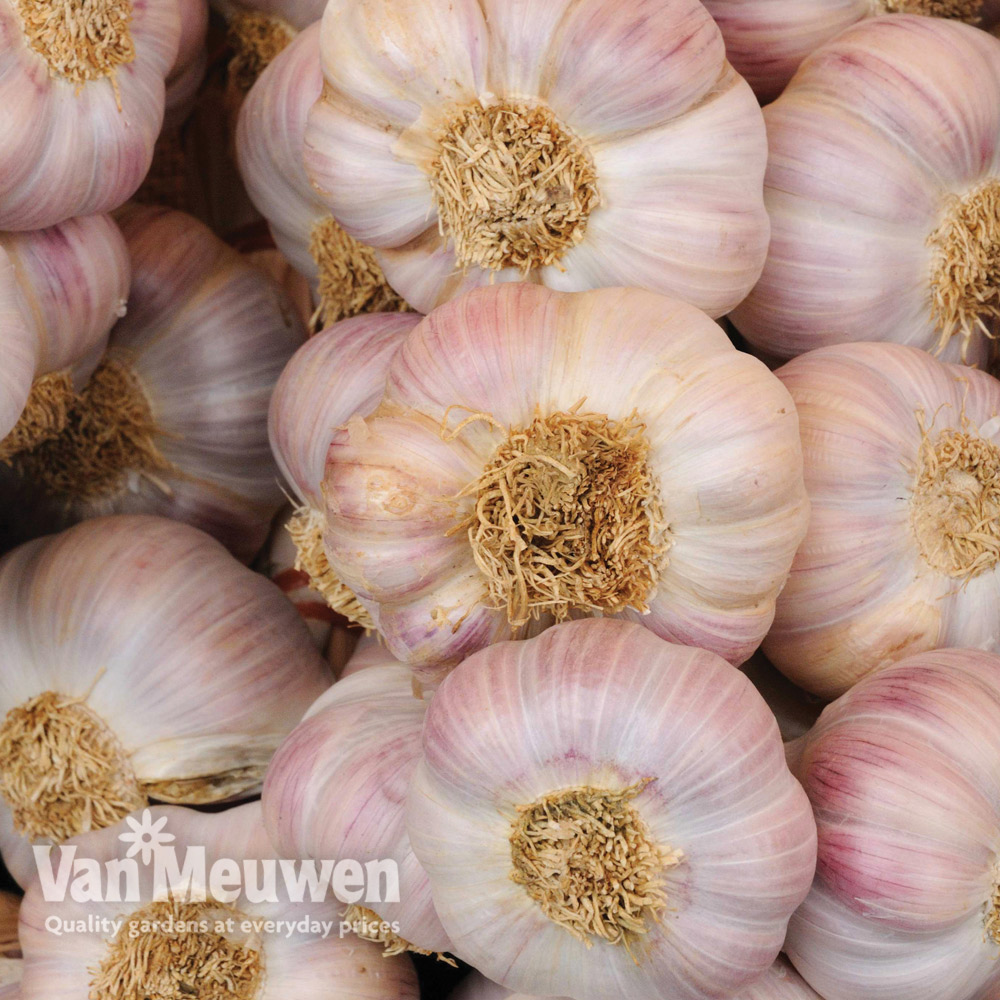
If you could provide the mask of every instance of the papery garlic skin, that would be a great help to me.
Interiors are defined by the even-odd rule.
[[[409,785],[421,753],[421,735],[427,703],[414,695],[409,668],[401,664],[363,670],[340,680],[318,699],[275,754],[267,773],[262,800],[264,819],[272,841],[283,856],[309,858],[350,858],[362,861],[392,859],[398,867],[399,901],[370,902],[363,904],[388,923],[398,923],[397,937],[420,951],[435,953],[450,951],[450,941],[435,913],[427,877],[414,855],[405,829],[404,806]]]
[[[141,792],[150,798],[183,802],[213,802],[255,793],[274,750],[330,681],[329,672],[293,607],[269,581],[239,564],[220,544],[185,524],[144,516],[118,516],[87,521],[59,535],[27,543],[0,560],[0,718],[46,691],[78,699],[109,728],[127,756]],[[14,831],[10,803],[0,800],[0,847],[9,870],[24,885],[33,863],[27,840]]]
[[[186,521],[222,540],[235,553],[248,562],[265,542],[272,518],[284,501],[267,436],[267,412],[273,387],[284,366],[306,335],[296,312],[279,288],[192,217],[171,210],[131,206],[119,215],[132,263],[133,281],[128,313],[114,328],[101,368],[113,367],[128,383],[128,404],[146,412],[133,436],[143,444],[107,466],[76,468],[78,450],[62,445],[52,452],[39,451],[23,463],[22,473],[28,481],[39,481],[53,494],[54,523],[111,513],[153,513]],[[50,479],[49,471],[62,462],[72,470],[66,481]]]
[[[414,328],[390,363],[386,393],[374,415],[353,422],[333,440],[325,482],[328,524],[324,548],[335,571],[364,604],[378,604],[376,621],[392,655],[422,669],[422,678],[431,679],[484,645],[547,626],[553,619],[541,602],[529,606],[527,632],[514,623],[506,599],[497,602],[470,538],[477,504],[476,483],[516,429],[528,427],[539,416],[573,422],[573,411],[606,416],[620,431],[635,414],[634,440],[650,449],[636,475],[644,475],[649,528],[634,531],[635,545],[659,538],[666,554],[628,557],[618,585],[648,573],[655,581],[645,597],[648,614],[629,603],[619,612],[671,640],[706,647],[738,665],[750,656],[771,624],[773,604],[806,526],[807,503],[801,481],[797,423],[790,397],[758,361],[734,349],[719,327],[690,306],[636,289],[607,289],[571,295],[520,283],[479,290],[440,308]],[[580,489],[590,488],[589,472],[571,480]],[[593,605],[572,606],[571,615],[591,614]],[[639,489],[631,480],[617,484],[623,493]]]
[[[709,652],[668,644],[631,622],[589,620],[564,623],[531,640],[494,646],[471,657],[448,676],[430,701],[424,728],[424,755],[413,780],[407,805],[407,827],[414,852],[429,876],[436,909],[458,955],[510,990],[588,1000],[730,997],[765,972],[780,950],[788,918],[808,890],[815,859],[814,824],[804,793],[787,769],[775,720],[746,677]],[[632,803],[652,858],[666,903],[652,915],[639,905],[640,926],[628,946],[591,934],[588,944],[555,921],[512,875],[518,857],[512,830],[529,805],[567,789],[584,803],[596,790],[640,789]],[[573,886],[588,894],[581,861],[573,861]],[[630,838],[622,864],[641,868]],[[569,822],[556,830],[561,839],[576,831]],[[607,926],[619,926],[601,909]]]
[[[124,313],[131,277],[130,261],[122,235],[109,216],[93,216],[70,220],[40,231],[25,233],[0,233],[0,339],[3,361],[0,367],[0,454],[4,452],[2,440],[13,430],[26,405],[33,380],[45,374],[67,371],[75,388],[80,388],[97,364],[112,326]]]
[[[952,16],[988,27],[995,22],[999,11],[994,4],[963,0],[949,4],[925,0],[807,0],[706,0],[705,5],[718,25],[725,39],[727,56],[737,71],[747,80],[763,104],[777,98],[793,76],[801,62],[816,49],[830,41],[848,27],[865,18],[902,11],[935,15],[950,11],[945,16]]]
[[[740,991],[732,1000],[822,1000],[795,971],[789,962],[783,956],[779,957],[763,976],[750,986]],[[474,970],[470,975],[466,976],[449,996],[449,1000],[543,1000],[541,998],[513,992],[489,980]]]
[[[1000,382],[984,373],[938,361],[921,350],[890,344],[849,344],[813,351],[788,363],[776,373],[794,398],[802,436],[806,484],[812,510],[808,532],[795,557],[789,581],[779,597],[775,622],[762,648],[773,663],[800,686],[827,697],[837,696],[870,671],[913,653],[952,645],[1000,652],[1000,567],[989,553],[989,537],[998,533],[996,516],[974,529],[961,528],[963,481],[986,502],[1000,490],[1000,483],[988,486],[989,459],[985,457],[979,482],[971,465],[956,465],[940,502],[944,526],[921,539],[915,532],[920,478],[929,446],[937,449],[948,433],[966,433],[1000,467]],[[973,572],[950,572],[935,564],[934,547],[950,545],[948,530],[957,538],[979,538],[984,560]]]
[[[746,83],[726,64],[722,37],[702,6],[688,1],[666,5],[650,0],[628,5],[556,0],[541,6],[531,0],[385,0],[359,5],[349,0],[332,0],[324,11],[320,43],[326,88],[309,115],[305,162],[314,187],[349,234],[375,248],[390,285],[421,313],[479,285],[525,279],[566,291],[629,284],[684,298],[715,317],[724,314],[745,296],[759,275],[768,240],[768,222],[759,197],[766,150],[756,101]],[[476,114],[500,106],[536,137],[544,132],[586,176],[596,175],[596,194],[582,181],[559,180],[556,192],[540,187],[534,200],[552,210],[541,223],[526,205],[511,209],[506,237],[500,235],[505,212],[497,209],[496,258],[487,268],[455,244],[456,230],[438,223],[448,216],[448,170],[439,165],[466,110]],[[507,240],[518,241],[536,225],[535,245],[524,264],[512,264]],[[530,176],[501,171],[512,191],[534,183]],[[553,257],[541,247],[556,228],[561,248]],[[508,163],[520,155],[512,145]]]
[[[166,79],[176,58],[181,32],[181,19],[177,0],[130,0],[127,30],[134,48],[134,59],[115,66],[112,76],[77,82],[51,71],[45,59],[28,44],[17,7],[19,0],[2,0],[0,7],[0,80],[0,133],[5,137],[0,154],[0,230],[32,230],[48,227],[73,216],[107,212],[124,203],[140,185],[151,163],[154,143],[163,123]]]
[[[866,677],[828,708],[812,731],[803,738],[797,773],[812,801],[819,832],[818,871],[812,892],[791,920],[785,949],[798,969],[827,1000],[889,1000],[904,996],[919,1000],[985,1000],[996,995],[1000,974],[996,931],[998,812],[995,790],[1000,716],[1000,656],[972,650],[943,650],[915,655]]]
[[[319,58],[319,21],[302,31],[263,72],[242,104],[236,130],[235,146],[240,172],[253,204],[266,218],[276,245],[309,282],[323,327],[362,312],[397,311],[406,307],[402,300],[389,288],[370,248],[360,246],[342,231],[311,185],[302,160],[308,111],[324,90]]]
[[[296,900],[279,874],[274,898],[254,902],[246,890],[249,880],[233,890],[231,880],[225,885],[235,896],[231,903],[236,938],[259,955],[260,979],[252,1000],[281,1000],[293,995],[301,1000],[419,1000],[416,974],[406,958],[383,960],[376,945],[337,936],[341,907],[328,889],[323,901]],[[29,889],[22,912],[21,932],[25,947],[22,1000],[78,1000],[89,995],[95,972],[109,956],[109,940],[98,928],[57,937],[46,929],[46,922],[120,920],[127,935],[134,915],[160,897],[154,890],[152,864],[141,864],[141,854],[137,859],[141,902],[76,902],[68,893],[63,900],[45,901],[38,880]],[[264,833],[258,802],[210,815],[174,807],[159,807],[149,810],[149,821],[176,838],[170,846],[180,862],[203,848],[207,873],[220,861],[245,872],[245,862],[257,862],[257,878],[266,863],[278,860]],[[118,838],[135,836],[128,822],[74,839],[80,860],[92,859],[103,868],[109,862],[124,860],[131,845]],[[329,924],[333,929],[324,938],[322,930],[286,932],[288,924],[300,924],[303,920]],[[219,987],[206,976],[191,976],[201,991]],[[217,898],[208,884],[196,883],[193,888],[212,900]],[[180,946],[170,957],[172,971],[186,950]],[[240,931],[243,919],[254,922],[262,930]],[[265,921],[280,922],[279,930],[268,929]],[[124,994],[101,993],[100,1000]]]
[[[771,244],[761,280],[730,316],[742,335],[760,350],[783,359],[829,344],[875,339],[903,343],[940,353],[942,359],[982,365],[989,355],[989,326],[1000,313],[997,277],[989,264],[1000,240],[1000,224],[993,221],[1000,182],[1000,42],[981,30],[957,22],[913,15],[895,15],[865,20],[808,57],[782,96],[764,111],[770,147],[764,194],[772,226]],[[945,227],[958,209],[970,211],[969,229],[954,240],[967,248],[959,252],[945,237]],[[944,254],[973,275],[968,284],[938,272]],[[982,256],[979,265],[967,247],[977,247]],[[956,294],[959,306],[946,300]]]

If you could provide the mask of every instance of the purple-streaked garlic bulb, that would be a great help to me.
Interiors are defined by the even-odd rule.
[[[679,297],[717,317],[743,299],[759,276],[770,230],[760,194],[767,147],[759,107],[748,85],[728,66],[720,31],[697,0],[639,0],[626,4],[588,0],[386,0],[330,0],[323,15],[320,43],[325,88],[308,116],[305,163],[315,189],[348,234],[373,248],[391,287],[422,313],[478,285],[526,280],[569,292],[625,284]]]
[[[764,973],[781,948],[788,919],[807,893],[815,865],[815,826],[804,791],[788,771],[776,721],[747,678],[713,653],[665,642],[634,623],[599,619],[567,622],[525,642],[495,645],[472,656],[447,676],[429,703],[423,733],[424,754],[411,783],[406,820],[412,848],[430,881],[434,905],[457,955],[506,988],[524,993],[601,1000],[624,996],[637,1000],[731,998]]]
[[[298,861],[277,858],[266,837],[257,802],[211,815],[175,807],[156,807],[109,828],[75,838],[77,865],[90,865],[111,883],[110,866],[120,866],[134,882],[118,902],[106,897],[78,900],[71,892],[47,894],[40,879],[28,890],[22,910],[21,933],[25,953],[21,1000],[188,1000],[388,1000],[418,1000],[419,992],[413,966],[406,958],[382,959],[375,944],[340,935],[341,907],[333,895],[331,884],[321,885],[317,899],[297,892],[285,869],[301,878]],[[191,866],[191,885],[173,876],[163,857]],[[56,868],[59,851],[52,851],[47,860]],[[77,928],[57,935],[52,928]],[[165,874],[158,885],[157,868]]]
[[[738,993],[732,1000],[822,1000],[795,971],[789,962],[783,956],[779,957],[762,977]],[[545,998],[510,991],[473,970],[449,996],[448,1000],[545,1000]]]
[[[884,14],[908,13],[953,18],[988,27],[995,22],[1000,10],[992,0],[845,0],[705,0],[705,5],[723,33],[728,59],[752,87],[759,99],[765,103],[779,96],[805,57],[859,20]]]
[[[267,220],[276,245],[310,283],[322,326],[365,312],[400,311],[407,306],[388,285],[372,249],[356,242],[335,220],[310,184],[303,162],[304,137],[308,112],[323,91],[323,77],[319,61],[319,23],[304,30],[265,70],[242,105],[236,135],[236,151],[241,174],[253,203]]]
[[[762,279],[729,318],[749,342],[773,357],[788,358],[822,346],[851,341],[894,341],[940,353],[945,360],[984,364],[1000,317],[1000,40],[979,29],[951,20],[902,14],[863,20],[811,55],[781,97],[764,111],[770,145],[764,194],[773,232]]]
[[[311,708],[276,753],[269,768],[263,794],[264,819],[273,843],[283,856],[303,858],[351,858],[366,864],[390,858],[397,867],[399,900],[352,905],[345,919],[357,924],[358,935],[382,942],[388,955],[407,951],[428,954],[450,951],[450,941],[435,912],[427,877],[414,855],[406,832],[404,809],[409,786],[421,754],[421,732],[428,703],[414,694],[411,671],[403,664],[365,668],[339,680]]]
[[[24,482],[48,495],[54,524],[107,513],[153,513],[189,522],[221,540],[247,562],[264,545],[272,519],[284,500],[268,441],[267,412],[272,390],[285,364],[306,336],[295,310],[280,289],[193,218],[174,211],[131,206],[119,216],[132,262],[133,280],[127,315],[113,329],[107,351],[72,409],[68,425],[60,435],[17,457],[13,465]]]
[[[776,373],[796,401],[812,515],[806,537],[796,554],[789,580],[778,599],[776,617],[763,649],[774,664],[800,686],[829,698],[839,695],[867,673],[913,653],[949,646],[974,647],[1000,654],[1000,381],[985,373],[942,362],[917,349],[898,345],[857,343],[824,348],[794,359]]]
[[[294,608],[271,582],[241,565],[217,542],[186,524],[146,516],[118,516],[87,521],[63,533],[24,544],[0,561],[0,844],[9,871],[24,885],[32,870],[30,842],[59,841],[90,829],[110,825],[152,800],[208,804],[258,792],[271,755],[330,682],[329,672]]]
[[[637,289],[604,289],[575,295],[518,283],[477,290],[440,308],[413,328],[389,363],[387,389],[376,412],[356,418],[333,440],[327,468],[325,553],[336,575],[369,609],[392,654],[419,668],[426,681],[488,643],[521,636],[568,617],[620,615],[642,623],[665,639],[708,648],[737,665],[749,657],[770,627],[776,598],[805,529],[809,509],[802,484],[797,422],[790,396],[759,361],[735,350],[719,326],[690,305]],[[366,319],[385,328],[399,319],[383,315]]]
[[[1000,808],[997,796],[997,776],[1000,766],[1000,656],[973,650],[941,650],[915,655],[866,677],[825,710],[816,726],[799,741],[797,770],[816,815],[819,842],[816,878],[808,898],[792,918],[785,949],[798,970],[826,1000],[989,1000],[1000,990]]]
[[[48,227],[74,216],[107,212],[120,206],[136,191],[148,171],[164,117],[166,80],[176,60],[181,33],[181,12],[176,0],[0,0],[0,216],[0,230],[32,230]]]
[[[181,19],[181,33],[177,56],[166,82],[166,101],[163,131],[168,131],[181,125],[193,108],[198,89],[204,77],[208,63],[206,40],[209,23],[209,10],[207,0],[179,0]]]
[[[64,429],[74,397],[94,370],[104,350],[111,327],[124,314],[131,276],[129,257],[120,231],[108,215],[69,220],[41,231],[0,234],[0,462],[9,463],[15,457]]]
[[[270,443],[277,465],[296,498],[297,509],[287,525],[297,551],[294,567],[307,573],[312,585],[335,611],[365,628],[375,627],[371,609],[342,583],[328,561],[322,538],[327,529],[326,502],[323,491],[324,472],[332,439],[352,418],[369,415],[383,395],[390,360],[421,317],[411,313],[355,317],[315,335],[296,352],[283,371],[271,398],[269,420]]]

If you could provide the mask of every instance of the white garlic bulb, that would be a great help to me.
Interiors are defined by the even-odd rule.
[[[410,787],[406,821],[412,849],[430,879],[434,905],[457,955],[509,990],[590,1000],[731,997],[764,974],[779,953],[788,919],[808,891],[815,864],[815,826],[804,791],[788,771],[775,718],[745,676],[710,652],[669,644],[633,623],[597,619],[567,622],[525,642],[499,644],[473,655],[445,678],[428,705],[423,737],[424,753]]]
[[[59,535],[27,543],[0,560],[0,847],[9,870],[23,885],[31,872],[30,841],[45,837],[58,841],[82,831],[114,823],[149,800],[204,803],[253,794],[259,788],[272,753],[330,681],[329,672],[293,607],[270,582],[240,564],[215,541],[185,524],[145,516],[114,516],[85,522]]]
[[[367,628],[373,625],[371,609],[346,588],[329,563],[322,539],[327,527],[323,480],[330,444],[336,433],[356,415],[366,416],[374,409],[382,395],[391,358],[421,317],[413,313],[378,316],[360,316],[345,321],[309,339],[288,362],[275,388],[269,408],[269,437],[275,460],[299,503],[288,527],[297,549],[295,568],[304,571],[332,609]]]
[[[266,540],[271,520],[284,500],[267,438],[267,409],[278,374],[306,335],[298,316],[280,289],[193,218],[174,211],[133,206],[119,216],[132,261],[133,281],[128,314],[113,329],[108,350],[72,412],[63,434],[16,458],[15,467],[25,482],[38,486],[51,497],[52,523],[115,512],[149,512],[187,521],[217,537],[242,558],[249,561]]]
[[[794,359],[776,373],[795,401],[802,438],[806,486],[812,509],[808,532],[797,553],[763,649],[775,665],[800,686],[829,698],[840,694],[865,674],[911,653],[952,645],[1000,652],[1000,382],[985,373],[941,362],[920,350],[899,345],[857,343],[820,349]]]
[[[387,954],[408,950],[427,954],[450,951],[450,942],[434,910],[428,879],[413,853],[405,828],[404,806],[409,785],[421,753],[421,735],[427,703],[414,695],[409,668],[401,664],[351,671],[320,697],[274,755],[268,771],[262,798],[264,819],[273,843],[286,856],[308,858],[353,858],[365,863],[378,859],[393,859],[399,874],[399,900],[365,907],[393,929],[370,932],[365,925],[373,921],[359,921],[359,933],[386,945]]]
[[[607,3],[602,0],[458,0],[330,0],[323,15],[320,45],[326,87],[308,117],[305,163],[316,190],[349,234],[373,248],[391,286],[421,313],[481,284],[527,280],[565,291],[623,285],[638,286],[683,299],[718,317],[742,300],[758,278],[768,243],[768,221],[760,195],[766,149],[759,108],[750,88],[726,62],[722,37],[702,4],[689,0]]]
[[[133,195],[148,171],[164,115],[166,79],[176,59],[181,33],[179,0],[57,0],[0,0],[0,132],[0,230],[38,230],[72,217],[112,211]]]
[[[797,773],[811,800],[819,832],[818,868],[811,893],[790,921],[786,951],[800,973],[828,1000],[991,1000],[1000,990],[1000,870],[997,839],[1000,816],[995,788],[1000,756],[1000,656],[971,650],[941,650],[915,655],[866,677],[824,711],[815,728],[799,741]]]
[[[122,1000],[139,997],[163,1000],[289,1000],[419,1000],[415,970],[406,958],[383,959],[375,945],[340,935],[340,907],[327,884],[320,899],[302,898],[284,873],[287,865],[298,875],[296,862],[276,858],[263,830],[258,802],[212,816],[177,807],[157,807],[108,829],[75,838],[78,864],[93,866],[103,885],[111,883],[108,865],[121,865],[135,881],[119,902],[106,897],[77,899],[70,890],[47,900],[40,878],[29,888],[22,910],[22,935],[25,953],[21,1000]],[[162,888],[157,888],[157,860],[165,855],[192,868],[190,887],[167,873]],[[153,845],[140,848],[139,831],[147,831]],[[53,868],[58,865],[58,850],[48,857]]]
[[[770,355],[785,359],[815,348],[848,341],[890,340],[941,353],[942,359],[984,365],[1000,316],[1000,41],[983,31],[955,21],[901,14],[862,21],[810,56],[780,98],[764,110],[770,147],[764,194],[773,230],[762,279],[729,317],[747,340]]]
[[[331,445],[325,480],[327,517],[323,548],[335,573],[369,609],[392,654],[420,669],[425,681],[490,642],[526,634],[567,617],[620,615],[638,621],[664,638],[709,649],[738,665],[750,656],[770,627],[773,606],[808,520],[794,407],[786,391],[758,360],[736,350],[717,324],[689,305],[636,289],[605,289],[569,295],[525,283],[477,290],[436,310],[413,328],[389,363],[385,395],[374,414],[352,419]],[[366,317],[373,328],[401,320],[383,315]]]
[[[123,236],[108,215],[69,220],[44,230],[24,233],[0,233],[0,345],[3,361],[0,365],[0,461],[9,462],[13,456],[60,431],[65,425],[74,394],[90,376],[104,350],[110,328],[124,314],[131,276],[130,264]]]
[[[236,149],[240,172],[253,203],[267,220],[276,245],[311,284],[323,326],[365,312],[398,311],[406,306],[387,284],[372,250],[352,239],[333,218],[309,182],[303,162],[304,140],[308,111],[322,93],[323,78],[319,62],[319,23],[315,23],[302,32],[264,71],[241,107],[236,134]]]

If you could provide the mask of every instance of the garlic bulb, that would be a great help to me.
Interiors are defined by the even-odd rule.
[[[73,898],[77,881],[48,901],[40,878],[26,894],[21,926],[25,954],[22,1000],[124,1000],[137,997],[164,1000],[346,1000],[419,1000],[414,968],[406,959],[382,960],[374,944],[340,937],[340,907],[326,885],[324,898],[304,901],[285,875],[286,862],[276,858],[264,834],[258,802],[211,816],[175,807],[160,807],[107,829],[76,838],[77,864],[93,866],[102,885],[113,886],[112,866],[119,865],[134,879],[132,898]],[[180,879],[165,877],[166,887],[157,889],[156,870],[160,857],[170,857],[194,870],[190,887]],[[141,848],[140,831],[147,831],[153,845]],[[46,862],[58,871],[58,852],[53,851]]]
[[[469,658],[445,679],[428,705],[423,738],[424,754],[411,783],[406,820],[413,851],[430,879],[434,905],[457,955],[509,990],[587,1000],[730,997],[765,973],[781,947],[788,918],[807,892],[815,864],[815,827],[805,794],[787,769],[775,718],[744,675],[710,652],[667,643],[632,622],[585,620],[566,623],[525,642],[496,645]]]
[[[384,644],[377,635],[369,633],[360,637],[356,647],[347,661],[340,678],[345,678],[354,673],[376,667],[399,665],[399,661],[389,653]]]
[[[569,291],[616,285],[638,286],[684,299],[718,317],[745,297],[759,275],[768,243],[768,220],[760,198],[766,146],[758,105],[749,87],[727,64],[721,34],[703,6],[694,0],[641,0],[628,4],[589,0],[438,0],[330,0],[323,15],[320,46],[326,87],[309,115],[305,160],[314,187],[349,234],[374,248],[390,285],[421,313],[480,284],[526,280]]]
[[[918,654],[866,677],[824,711],[816,727],[803,739],[797,772],[812,802],[819,832],[818,867],[813,889],[790,923],[786,949],[795,966],[827,1000],[989,1000],[1000,988],[1000,870],[996,851],[1000,817],[995,790],[1000,750],[1000,657],[973,650],[942,650]]]
[[[59,535],[25,544],[0,561],[0,843],[8,869],[23,885],[32,872],[29,841],[47,838],[58,841],[88,829],[111,825],[149,800],[206,803],[255,794],[272,753],[330,681],[326,667],[293,607],[269,581],[239,564],[214,540],[185,524],[144,516],[118,516],[87,521]]]
[[[208,61],[206,42],[209,20],[207,0],[180,0],[181,32],[177,56],[166,82],[165,113],[163,132],[179,127],[192,110],[197,92],[206,72]]]
[[[351,238],[332,217],[310,184],[302,161],[307,114],[323,90],[323,78],[319,62],[319,23],[304,30],[265,70],[241,107],[236,134],[236,150],[241,176],[256,207],[267,220],[276,245],[310,282],[323,326],[364,312],[401,311],[406,305],[388,285],[371,249]]]
[[[722,32],[728,59],[752,87],[759,99],[765,103],[779,96],[805,57],[862,19],[885,14],[908,13],[952,18],[985,25],[993,24],[998,12],[994,3],[977,0],[705,0],[705,5]]]
[[[758,360],[736,351],[718,326],[691,306],[637,289],[606,289],[571,295],[521,283],[481,289],[436,310],[411,331],[390,361],[386,393],[372,417],[352,419],[331,445],[325,483],[328,525],[324,550],[336,574],[371,612],[393,655],[421,668],[425,681],[490,642],[525,634],[568,616],[621,615],[641,622],[662,637],[709,649],[738,664],[748,658],[763,637],[808,517],[795,412],[788,394]],[[387,328],[394,318],[376,315],[367,321]]]
[[[343,322],[310,339],[294,355],[281,374],[271,399],[269,421],[270,442],[277,465],[298,500],[298,507],[288,527],[297,549],[295,569],[303,571],[333,610],[366,627],[374,626],[370,608],[345,587],[330,565],[323,544],[323,534],[327,527],[322,481],[332,437],[356,414],[367,415],[374,409],[382,395],[391,358],[421,317],[409,313],[383,316],[360,316]]]
[[[400,903],[384,902],[366,907],[376,918],[366,920],[356,906],[346,919],[358,919],[358,933],[385,945],[387,955],[409,950],[424,954],[450,951],[450,942],[433,908],[427,877],[413,854],[405,828],[404,809],[408,787],[421,753],[421,735],[427,703],[413,695],[410,670],[399,664],[358,671],[338,681],[312,707],[275,754],[267,773],[262,800],[264,820],[273,844],[283,856],[305,858],[351,858],[363,862],[392,858],[398,869]],[[379,922],[392,928],[368,929]]]
[[[60,436],[16,457],[15,466],[26,483],[37,484],[53,499],[53,522],[115,512],[149,512],[184,520],[220,539],[238,555],[248,561],[266,541],[271,519],[284,501],[267,438],[266,414],[272,390],[282,368],[306,335],[296,313],[279,289],[193,218],[169,210],[132,207],[120,215],[134,274],[127,316],[113,329],[108,350],[71,413],[69,424]]]
[[[796,555],[789,580],[778,600],[775,622],[763,649],[777,667],[805,689],[833,698],[870,671],[912,653],[948,646],[965,646],[1000,652],[1000,382],[985,373],[940,362],[918,349],[889,344],[850,344],[821,349],[791,361],[777,373],[795,400],[801,429],[806,480],[812,511],[808,532]]]
[[[785,958],[780,956],[759,980],[739,992],[732,1000],[823,1000],[801,978]],[[492,982],[477,972],[473,972],[463,980],[449,996],[449,1000],[543,1000],[521,993],[513,993],[498,984]]]
[[[772,239],[761,281],[730,317],[742,335],[763,351],[784,359],[828,344],[876,339],[904,343],[940,353],[945,360],[984,364],[1000,311],[1000,42],[985,32],[954,21],[910,15],[895,15],[861,21],[807,59],[783,95],[765,110],[770,152],[764,193],[772,227]]]
[[[177,56],[182,22],[177,0],[13,0],[0,0],[0,35],[4,39],[0,69],[0,136],[0,230],[32,230],[51,226],[72,217],[111,211],[132,195],[148,171],[164,115],[166,79]]]
[[[59,432],[65,425],[74,393],[89,377],[103,352],[110,328],[124,312],[131,274],[125,243],[113,221],[105,215],[70,220],[43,230],[25,233],[0,233],[0,410],[0,462],[9,463],[14,456]]]

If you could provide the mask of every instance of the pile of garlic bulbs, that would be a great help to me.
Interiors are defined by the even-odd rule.
[[[0,1000],[996,1000],[1000,982],[1000,0],[0,0]]]

